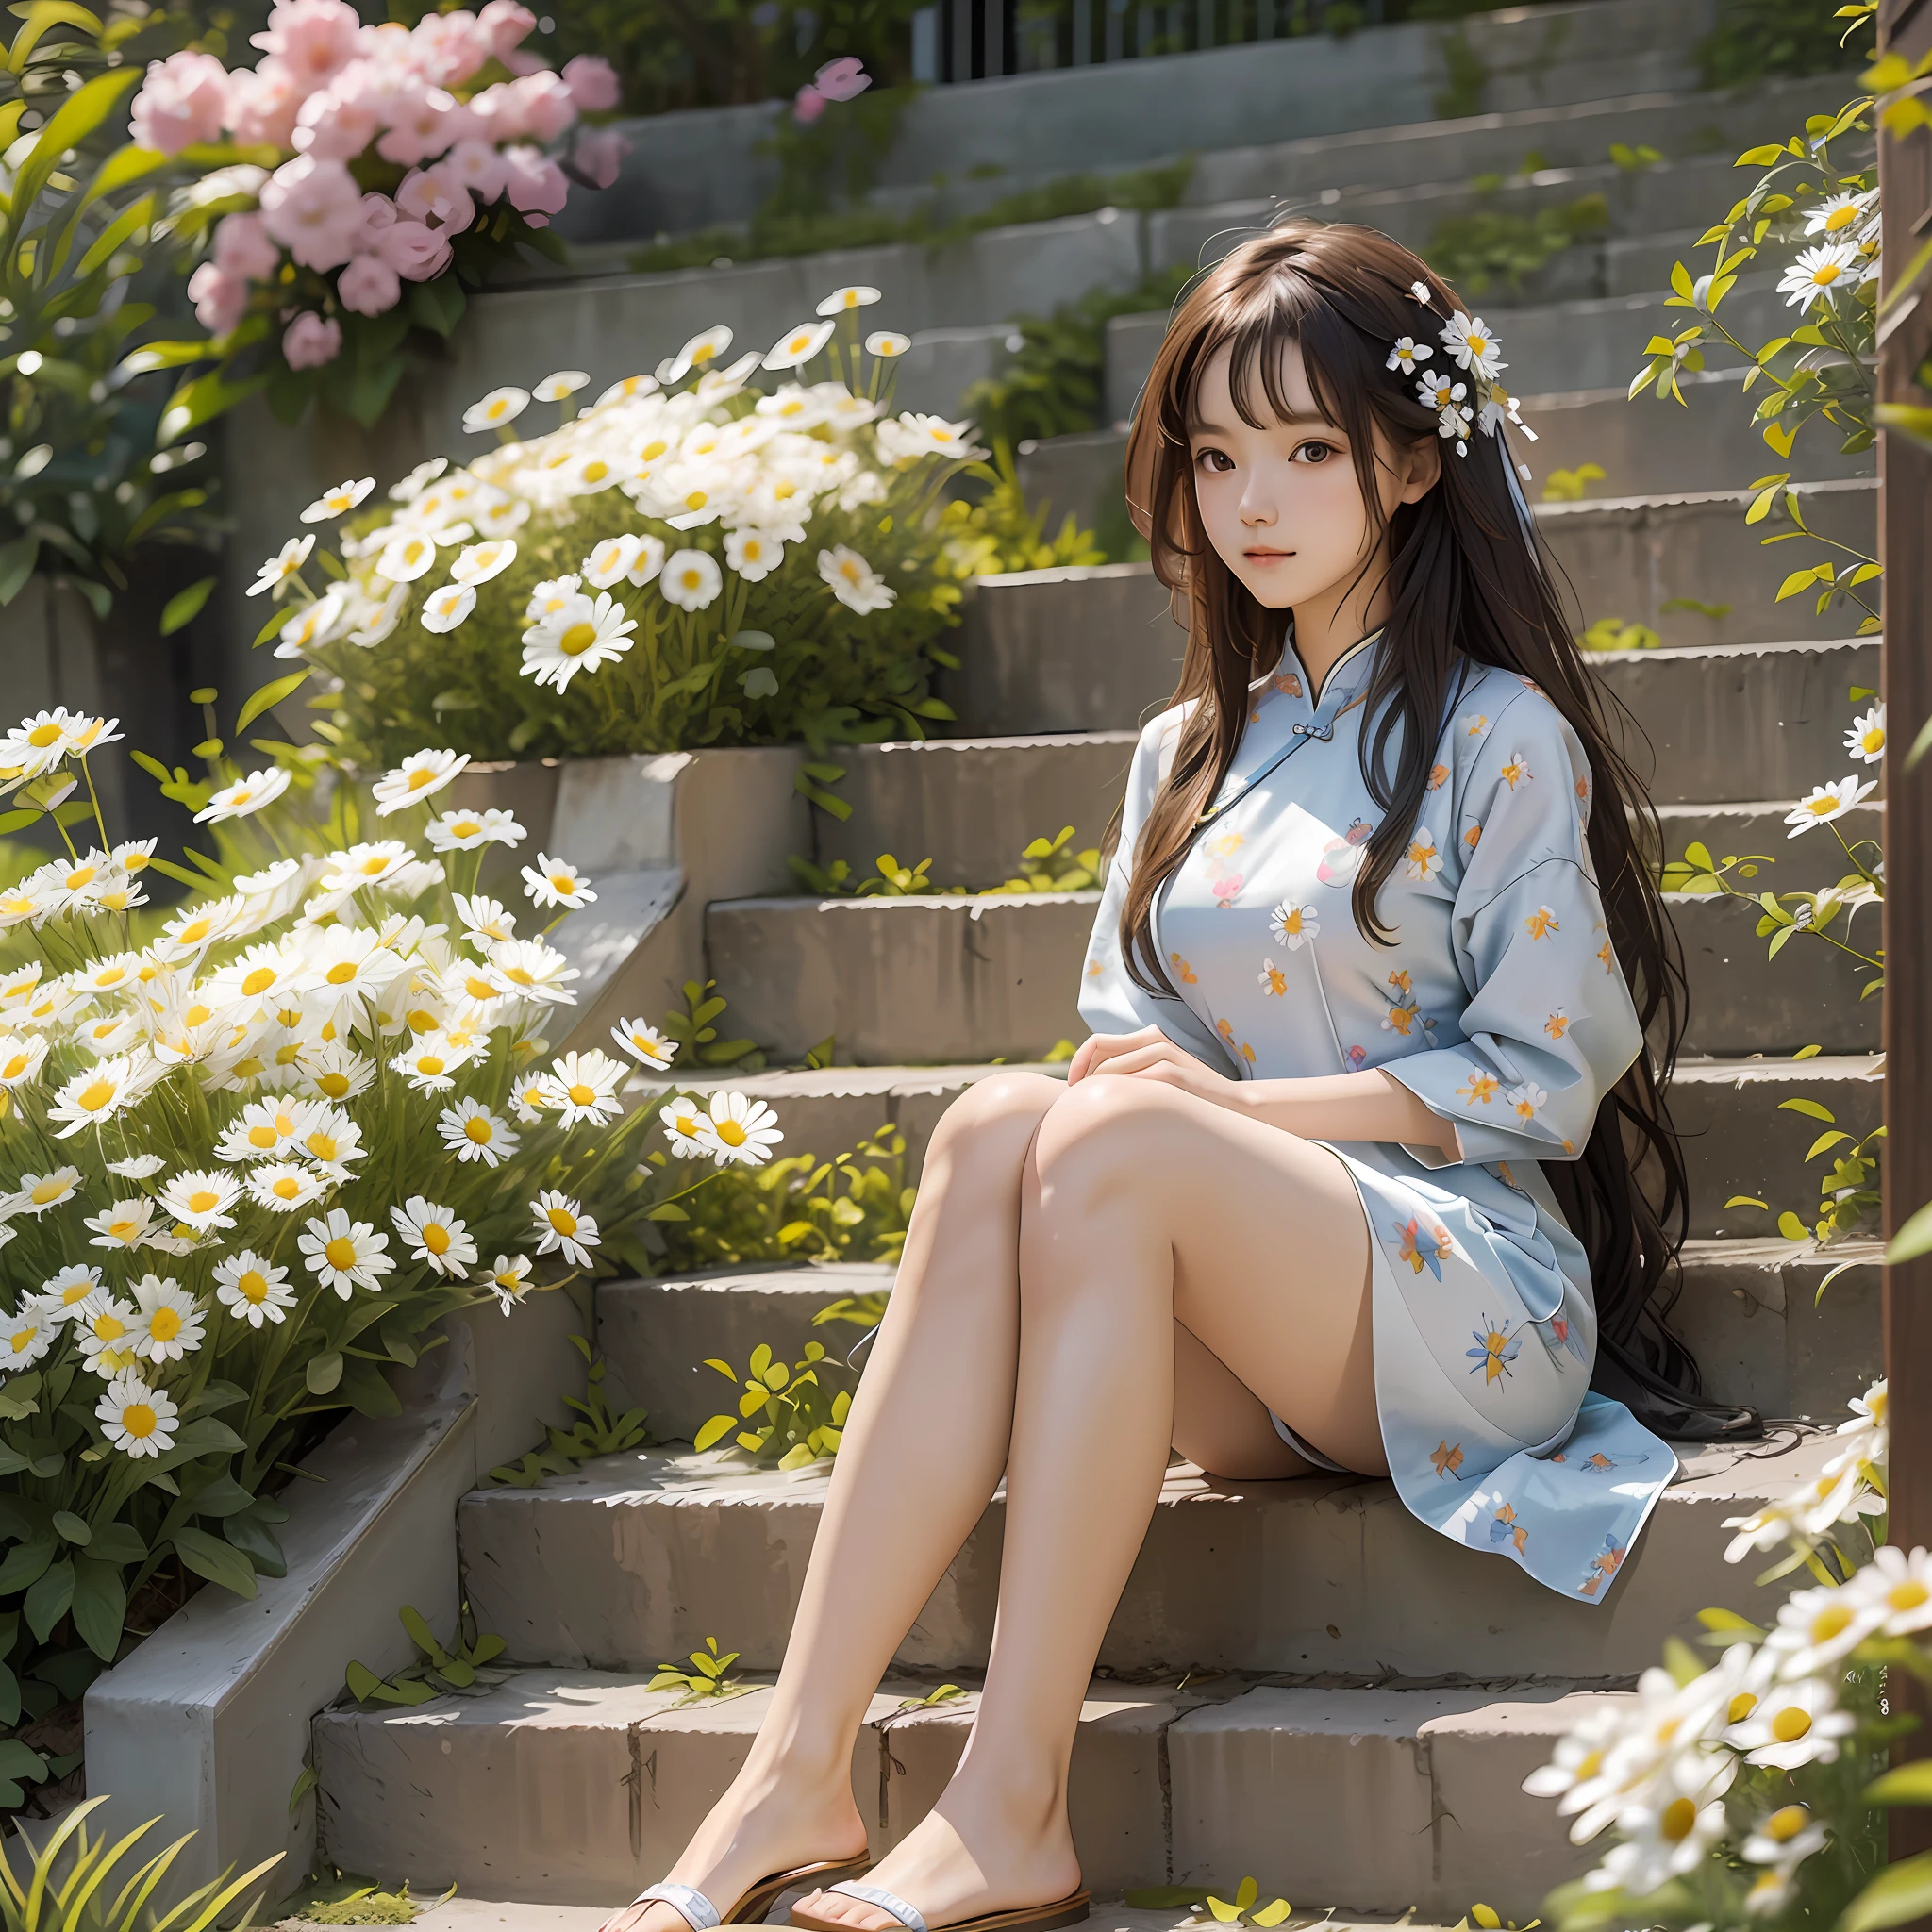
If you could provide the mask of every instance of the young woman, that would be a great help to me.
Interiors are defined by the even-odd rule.
[[[1371,230],[1289,223],[1243,244],[1201,279],[1169,327],[1128,445],[1129,495],[1190,629],[1177,702],[1141,734],[1080,998],[1092,1031],[1062,1083],[1020,1072],[985,1080],[954,1104],[935,1135],[891,1306],[849,1419],[775,1696],[744,1768],[662,1885],[608,1922],[608,1932],[687,1932],[762,1915],[783,1888],[816,1879],[791,1923],[827,1932],[1041,1932],[1087,1916],[1065,1799],[1082,1695],[1175,1449],[1211,1473],[1246,1481],[1337,1469],[1387,1477],[1429,1529],[1515,1563],[1590,1615],[1676,1466],[1667,1444],[1590,1383],[1601,1339],[1636,1393],[1682,1425],[1696,1410],[1653,1299],[1674,1248],[1631,1175],[1634,1151],[1662,1173],[1668,1208],[1681,1174],[1642,1046],[1654,1017],[1668,1061],[1678,1009],[1667,924],[1636,840],[1648,808],[1613,745],[1538,550],[1502,425],[1517,420],[1492,341],[1413,256]],[[984,1693],[958,1771],[931,1813],[859,1883],[867,1841],[848,1780],[853,1737],[890,1659],[1005,1474],[1007,1495],[999,1607]],[[1571,1178],[1566,1217],[1540,1162]]]

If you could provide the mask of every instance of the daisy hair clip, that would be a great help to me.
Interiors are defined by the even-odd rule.
[[[1436,339],[1457,369],[1433,373],[1421,366],[1434,360],[1435,346],[1407,335],[1395,340],[1386,364],[1388,370],[1416,378],[1419,398],[1437,413],[1440,436],[1455,441],[1458,457],[1467,457],[1469,437],[1474,427],[1492,437],[1505,420],[1521,430],[1527,440],[1536,441],[1535,433],[1522,421],[1518,402],[1500,382],[1500,372],[1507,366],[1501,358],[1499,340],[1481,319],[1457,309],[1442,323]],[[1410,285],[1409,295],[1435,317],[1434,295],[1428,284],[1419,279]]]

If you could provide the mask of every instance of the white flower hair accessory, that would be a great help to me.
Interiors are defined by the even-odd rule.
[[[1536,441],[1535,433],[1522,421],[1518,402],[1501,383],[1500,374],[1507,365],[1502,360],[1500,341],[1481,318],[1457,308],[1442,324],[1436,338],[1466,382],[1448,373],[1437,375],[1419,371],[1422,364],[1433,359],[1433,347],[1407,335],[1396,339],[1385,367],[1407,376],[1416,376],[1419,399],[1437,412],[1440,436],[1455,442],[1459,457],[1468,455],[1468,440],[1474,429],[1492,438],[1504,421],[1520,429],[1527,440]],[[1434,294],[1424,281],[1412,282],[1407,292],[1423,307],[1433,310]]]

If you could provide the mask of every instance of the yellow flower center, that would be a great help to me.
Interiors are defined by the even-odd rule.
[[[593,458],[584,465],[581,474],[586,482],[601,482],[607,479],[610,473],[609,465],[605,460]]]
[[[728,1119],[716,1124],[715,1129],[718,1139],[729,1146],[737,1147],[745,1143],[749,1137],[743,1124],[735,1120]]]
[[[269,1285],[262,1272],[251,1269],[239,1275],[235,1284],[236,1291],[250,1304],[258,1306],[267,1300],[269,1292]]]
[[[1837,233],[1852,224],[1857,218],[1859,211],[1856,204],[1848,204],[1834,210],[1828,215],[1824,226],[1827,233]]]
[[[158,1426],[157,1411],[148,1404],[138,1402],[127,1405],[123,1411],[121,1421],[125,1433],[139,1440],[144,1440],[155,1432]]]
[[[436,1015],[425,1009],[419,1008],[409,1011],[406,1016],[406,1022],[411,1032],[419,1035],[435,1030],[438,1023]]]
[[[693,567],[688,567],[681,573],[680,581],[686,590],[694,591],[701,586],[703,579],[702,573]]]
[[[595,1102],[598,1097],[596,1089],[580,1081],[567,1089],[570,1100],[578,1107],[587,1107]]]
[[[107,1342],[118,1340],[125,1331],[125,1324],[111,1313],[102,1312],[94,1317],[92,1325],[92,1332],[97,1340]]]
[[[273,1126],[258,1124],[248,1130],[247,1139],[250,1145],[258,1149],[267,1150],[275,1147],[279,1137]]]
[[[439,1056],[432,1054],[426,1054],[419,1057],[415,1064],[418,1072],[426,1076],[433,1077],[441,1074],[445,1068],[445,1061]]]
[[[1812,1720],[1809,1714],[1794,1705],[1779,1710],[1772,1721],[1771,1729],[1775,1740],[1781,1743],[1791,1743],[1803,1739],[1812,1727]]]
[[[253,970],[242,980],[241,990],[244,996],[255,996],[273,987],[277,976],[275,969],[263,967]]]
[[[549,882],[553,890],[560,894],[567,895],[577,891],[577,882],[572,874],[565,873],[552,874]]]
[[[1695,1824],[1696,1808],[1694,1802],[1688,1797],[1679,1797],[1667,1806],[1660,1822],[1660,1834],[1669,1843],[1679,1843],[1690,1835]]]
[[[475,1144],[481,1146],[489,1145],[493,1141],[493,1129],[489,1119],[482,1116],[473,1116],[465,1122],[463,1130],[466,1138]]]
[[[486,1001],[495,997],[496,990],[492,983],[477,974],[470,974],[465,976],[464,985],[465,991],[471,998],[479,1001]]]
[[[567,1238],[575,1235],[578,1225],[577,1217],[563,1208],[552,1208],[546,1210],[550,1225],[558,1234]]]
[[[589,650],[596,641],[597,634],[595,625],[587,621],[580,621],[568,628],[558,640],[558,648],[564,655],[575,658]]]
[[[71,891],[76,891],[87,886],[96,876],[98,868],[91,866],[83,866],[66,874],[66,888]]]
[[[449,1230],[440,1224],[430,1223],[423,1227],[423,1241],[425,1248],[431,1255],[441,1257],[448,1251],[452,1238]]]
[[[218,1192],[201,1188],[189,1196],[187,1205],[191,1212],[201,1214],[208,1213],[218,1207],[220,1200]]]
[[[156,1309],[149,1318],[149,1333],[155,1340],[166,1341],[180,1334],[184,1322],[178,1312],[172,1307],[164,1306]]]
[[[18,1328],[10,1337],[11,1352],[17,1356],[29,1350],[39,1334],[38,1324]]]
[[[297,1199],[303,1191],[301,1177],[291,1174],[286,1174],[277,1177],[271,1185],[271,1191],[279,1199],[288,1201]]]
[[[24,1073],[31,1058],[31,1053],[23,1052],[12,1055],[5,1064],[4,1072],[0,1072],[0,1076],[9,1080],[17,1078]]]
[[[1888,1591],[1886,1600],[1890,1607],[1897,1611],[1907,1611],[1924,1607],[1931,1594],[1925,1585],[1914,1579],[1907,1579]]]
[[[779,501],[789,500],[796,492],[797,485],[789,479],[782,479],[773,486],[773,497]]]
[[[208,936],[212,928],[212,920],[202,918],[191,922],[180,929],[178,936],[180,942],[191,944],[197,943]]]
[[[1828,287],[1839,278],[1842,271],[1839,264],[1827,262],[1819,265],[1812,273],[1812,279],[1815,286],[1822,287]]]
[[[305,1145],[313,1158],[322,1161],[334,1161],[338,1157],[338,1141],[337,1137],[319,1129],[308,1136]]]
[[[525,969],[518,967],[505,970],[505,976],[519,985],[527,986],[535,984],[534,976]]]
[[[319,1091],[331,1099],[340,1100],[347,1095],[351,1083],[347,1074],[332,1072],[317,1076],[316,1085]]]
[[[1754,1692],[1739,1692],[1730,1700],[1726,1713],[1726,1724],[1737,1724],[1748,1718],[1757,1707],[1758,1700]]]
[[[325,1257],[331,1267],[339,1271],[346,1272],[354,1268],[358,1258],[355,1245],[352,1240],[344,1236],[340,1236],[330,1240],[325,1246],[324,1252]]]
[[[38,749],[44,749],[58,741],[61,734],[59,726],[52,724],[35,726],[27,735],[28,742]]]
[[[358,968],[354,961],[342,960],[330,967],[325,976],[328,984],[339,986],[349,984],[357,977]]]
[[[1779,1843],[1790,1841],[1805,1828],[1808,1819],[1808,1812],[1803,1805],[1794,1804],[1783,1807],[1774,1813],[1765,1822],[1765,1834]]]
[[[118,1091],[118,1083],[109,1078],[96,1077],[82,1091],[78,1098],[78,1105],[86,1111],[97,1111],[110,1104]]]
[[[486,413],[489,420],[493,421],[499,420],[507,413],[508,407],[508,399],[500,397],[491,400],[487,407]]]
[[[43,1207],[62,1199],[69,1190],[69,1185],[63,1178],[49,1177],[37,1183],[32,1190],[30,1197],[33,1205]]]
[[[1840,1604],[1826,1606],[1812,1621],[1809,1635],[1814,1643],[1827,1642],[1846,1629],[1854,1620],[1850,1609]]]

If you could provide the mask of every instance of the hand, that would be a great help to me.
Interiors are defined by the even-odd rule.
[[[1123,1036],[1092,1035],[1078,1049],[1069,1068],[1069,1086],[1095,1075],[1133,1077],[1173,1086],[1222,1107],[1239,1107],[1242,1083],[1217,1073],[1168,1039],[1158,1027],[1151,1026]]]

